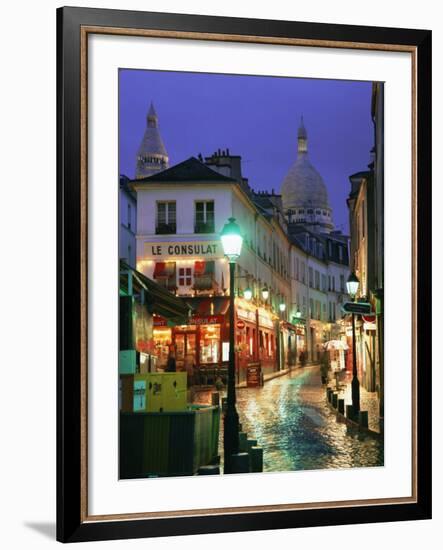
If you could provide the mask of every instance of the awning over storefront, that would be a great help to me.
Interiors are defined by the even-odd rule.
[[[164,287],[170,290],[174,290],[176,287],[176,262],[156,262],[153,275],[153,278],[157,281]]]
[[[285,321],[283,321],[282,324],[282,326],[288,330],[295,332],[297,332],[297,328],[300,328],[300,325],[295,325],[289,322]]]
[[[151,280],[141,273],[132,268],[122,260],[120,263],[120,293],[129,295],[128,280],[128,275],[132,276],[132,294],[139,293],[143,290],[145,294],[144,301],[150,313],[157,314],[176,323],[186,323],[189,315],[189,306],[182,300],[174,295],[163,287]]]
[[[156,262],[153,277],[156,279],[168,279],[174,276],[176,270],[176,266],[175,262]]]
[[[196,261],[194,265],[194,290],[211,290],[214,286],[214,273],[215,265],[213,261]]]

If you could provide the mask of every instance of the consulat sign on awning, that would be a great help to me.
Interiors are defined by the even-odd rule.
[[[215,258],[222,258],[224,255],[220,241],[207,241],[195,242],[190,242],[161,243],[145,242],[144,245],[144,253],[145,259],[158,260],[158,259],[187,258],[197,257],[214,259]]]

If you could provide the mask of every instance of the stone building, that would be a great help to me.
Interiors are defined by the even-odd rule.
[[[290,168],[281,185],[282,208],[289,224],[302,224],[313,231],[321,233],[330,232],[334,227],[332,219],[332,210],[330,206],[327,189],[322,177],[311,163],[308,154],[308,135],[302,119],[298,131],[298,152],[296,160]]]
[[[242,253],[236,265],[236,341],[238,381],[244,381],[248,364],[260,363],[263,374],[270,374],[295,364],[295,327],[287,321],[291,297],[289,254],[290,243],[285,228],[280,226],[279,218],[268,214],[255,203],[255,195],[242,177],[235,158],[224,152],[223,174],[221,163],[216,170],[194,157],[152,176],[133,180],[132,185],[137,193],[137,270],[181,297],[191,308],[192,313],[186,325],[170,327],[160,318],[155,319],[155,339],[161,366],[169,346],[174,345],[177,351],[177,364],[179,368],[187,361],[192,361],[196,368],[196,380],[202,383],[213,382],[216,375],[225,376],[229,349],[228,313],[229,303],[229,266],[224,256],[219,237],[222,228],[230,217],[236,218],[244,236]]]
[[[327,188],[322,177],[310,161],[308,153],[308,135],[302,119],[297,134],[298,142],[297,157],[281,184],[281,208],[287,222],[287,232],[291,242],[292,286],[292,297],[295,309],[301,313],[306,322],[307,350],[309,359],[317,362],[323,350],[322,344],[327,340],[340,338],[343,334],[341,305],[346,299],[346,283],[349,273],[348,237],[334,229],[333,214],[329,201]],[[342,355],[339,366],[344,367],[344,359]]]
[[[131,268],[135,268],[136,262],[136,212],[137,206],[136,193],[129,187],[128,182],[130,181],[128,177],[122,175],[119,179],[119,259],[125,261]]]
[[[359,317],[356,324],[357,366],[360,383],[370,392],[377,392],[380,398],[380,417],[383,418],[383,390],[384,386],[383,365],[383,298],[384,248],[383,161],[383,83],[373,83],[371,112],[374,125],[374,140],[376,145],[371,152],[371,160],[366,170],[350,175],[351,190],[347,201],[349,212],[351,238],[350,245],[350,265],[360,281],[357,299],[372,303],[373,315]]]
[[[169,158],[159,130],[158,119],[153,103],[151,103],[146,119],[146,126],[143,138],[141,142],[137,153],[136,168],[136,179],[147,177],[169,167]]]
[[[206,157],[190,158],[168,169],[168,157],[159,133],[157,116],[152,104],[147,119],[147,128],[137,157],[136,176],[129,186],[137,193],[137,226],[136,269],[185,300],[192,312],[187,325],[170,327],[163,318],[156,318],[154,331],[160,367],[171,345],[176,347],[178,366],[190,359],[201,375],[200,382],[213,380],[216,373],[223,373],[228,356],[229,269],[218,237],[228,218],[235,217],[244,237],[242,253],[236,265],[236,321],[240,327],[236,332],[237,374],[239,382],[244,380],[247,365],[259,362],[265,375],[299,364],[301,351],[308,361],[319,361],[326,340],[340,337],[341,304],[344,300],[349,261],[347,237],[335,230],[327,190],[322,178],[308,158],[307,130],[302,123],[298,131],[298,157],[283,181],[281,194],[254,191],[242,173],[241,157],[221,149]]]

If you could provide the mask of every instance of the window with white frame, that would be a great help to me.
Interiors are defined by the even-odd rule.
[[[195,233],[211,233],[215,231],[214,224],[215,216],[214,207],[214,200],[208,201],[197,201],[195,204]]]
[[[311,267],[309,267],[309,285],[312,289],[314,286],[314,281],[313,268]]]
[[[157,203],[157,225],[156,232],[160,234],[165,233],[176,233],[176,201],[162,201]]]
[[[180,267],[178,270],[178,285],[182,287],[188,287],[192,285],[192,268],[190,267]]]

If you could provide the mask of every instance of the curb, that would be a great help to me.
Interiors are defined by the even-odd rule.
[[[281,370],[271,374],[264,376],[263,386],[257,386],[259,387],[263,387],[265,383],[275,378],[277,378],[285,375],[290,373],[292,369],[293,371],[294,370],[299,367],[294,367],[291,369],[287,368],[288,369]],[[246,389],[247,387],[247,382],[242,382],[238,384],[236,384],[236,388],[241,389]]]
[[[337,420],[366,434],[377,439],[384,439],[384,434],[381,432],[377,432],[368,428],[361,426],[359,423],[352,420],[341,413],[330,404],[326,396],[325,401],[330,410],[336,414]]]

